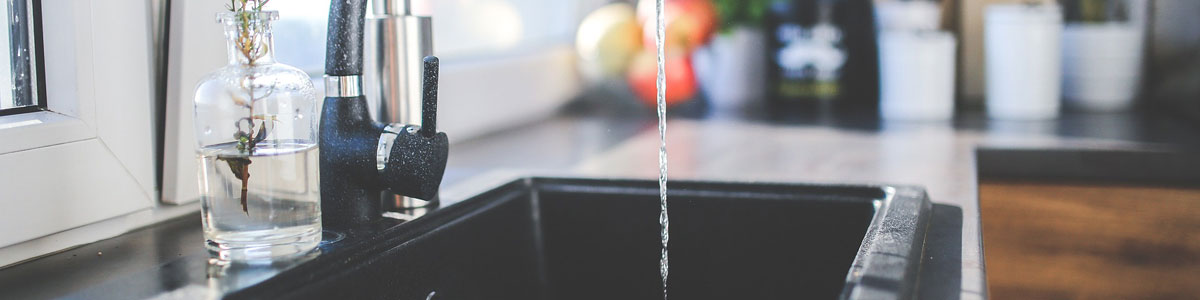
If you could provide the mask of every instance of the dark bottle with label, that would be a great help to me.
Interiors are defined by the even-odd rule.
[[[768,81],[766,85],[770,111],[776,116],[823,115],[836,111],[874,112],[878,102],[878,62],[871,0],[776,0],[769,6],[766,21]]]

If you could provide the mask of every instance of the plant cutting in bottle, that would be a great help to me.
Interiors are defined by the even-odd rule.
[[[245,156],[225,157],[217,158],[226,162],[234,176],[241,181],[240,203],[243,211],[248,214],[247,202],[249,171],[249,166],[252,162],[250,158],[254,153],[259,142],[265,140],[270,131],[268,127],[275,119],[262,116],[256,116],[254,112],[254,103],[269,96],[271,89],[264,95],[257,95],[255,88],[255,73],[253,69],[258,60],[269,52],[269,44],[265,37],[266,22],[252,21],[262,10],[269,0],[231,0],[226,8],[235,15],[236,20],[239,24],[236,40],[236,48],[246,60],[247,65],[246,74],[241,82],[241,87],[245,92],[244,96],[235,94],[231,95],[231,99],[238,105],[248,109],[248,116],[238,120],[236,125],[237,131],[234,135],[237,150]]]

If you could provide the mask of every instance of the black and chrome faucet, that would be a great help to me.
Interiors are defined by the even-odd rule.
[[[416,14],[410,0],[368,0],[369,7],[364,30],[364,69],[363,80],[368,103],[377,121],[422,126],[423,58],[434,55],[433,49],[432,18]],[[436,206],[436,203],[399,195],[385,190],[381,196],[385,210],[394,209],[416,213],[413,209]]]
[[[326,58],[325,97],[321,115],[319,148],[323,222],[325,226],[334,228],[347,227],[369,223],[381,218],[380,196],[383,191],[426,200],[436,197],[446,166],[448,154],[448,140],[445,133],[436,132],[436,114],[438,71],[438,59],[432,56],[424,57],[421,70],[421,125],[378,123],[371,117],[363,90],[363,33],[366,10],[366,0],[332,0],[330,9]]]

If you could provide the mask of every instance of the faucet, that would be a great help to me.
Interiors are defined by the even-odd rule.
[[[414,16],[411,0],[367,0],[370,5],[364,29],[364,74],[363,78],[369,107],[374,108],[376,120],[388,123],[397,123],[409,125],[422,125],[422,76],[423,58],[433,55],[432,28],[432,19],[428,16]],[[435,205],[436,199],[428,202],[413,198],[401,196],[385,190],[382,198],[386,207],[410,209]]]
[[[437,84],[439,63],[436,57],[426,56],[421,61],[420,125],[398,123],[386,124],[377,122],[371,117],[363,90],[363,33],[366,10],[366,0],[332,0],[329,15],[325,84],[326,96],[322,109],[319,133],[321,205],[324,225],[333,228],[346,228],[373,222],[381,217],[381,195],[383,191],[426,200],[436,197],[446,166],[448,154],[448,139],[445,133],[436,131]]]

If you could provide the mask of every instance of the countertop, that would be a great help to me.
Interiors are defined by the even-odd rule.
[[[979,113],[965,113],[952,122],[885,122],[873,117],[812,119],[808,118],[774,120],[756,117],[689,116],[668,120],[667,143],[670,179],[861,184],[896,184],[924,186],[935,205],[922,268],[920,299],[986,299],[985,269],[982,252],[978,203],[976,149],[1096,149],[1136,151],[1194,149],[1200,140],[1194,138],[1200,129],[1193,121],[1151,112],[1104,114],[1067,112],[1059,120],[1026,122],[991,121]],[[484,169],[505,170],[520,174],[539,174],[656,179],[658,136],[653,118],[590,118],[563,116],[493,136],[455,145],[450,172],[459,179]],[[497,156],[505,158],[480,162],[472,159]]]
[[[886,123],[870,117],[778,120],[707,115],[673,117],[668,123],[669,179],[916,185],[925,187],[935,205],[922,269],[920,299],[986,299],[985,268],[982,255],[978,204],[976,150],[981,147],[1047,149],[1147,149],[1194,148],[1198,143],[1196,122],[1147,113],[1103,114],[1067,114],[1054,122],[989,122],[981,115],[968,113],[951,123]],[[216,282],[209,273],[233,271],[204,264],[198,219],[181,218],[117,237],[0,270],[0,298],[32,298],[86,296],[92,298],[170,297],[195,293],[227,292],[260,281],[289,266],[269,266]],[[478,184],[498,174],[567,175],[606,177],[657,178],[657,133],[652,115],[641,114],[601,117],[566,114],[478,138],[454,142],[442,194],[478,189]]]

